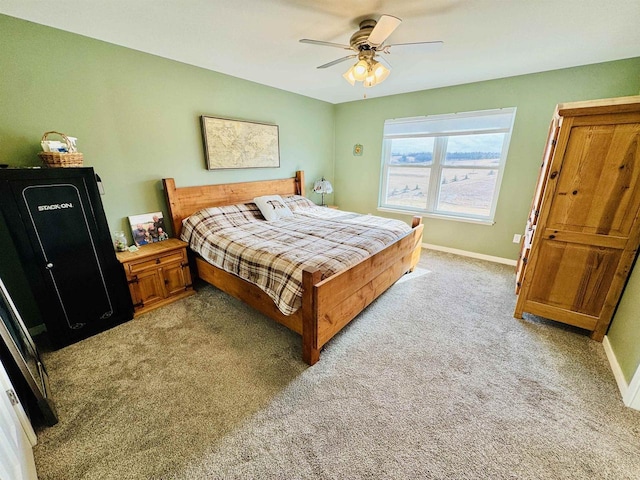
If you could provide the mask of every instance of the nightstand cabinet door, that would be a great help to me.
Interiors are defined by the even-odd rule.
[[[166,297],[164,293],[164,283],[161,278],[158,271],[154,270],[149,270],[138,273],[130,282],[130,289],[135,309],[149,306],[156,302],[160,301]]]
[[[174,295],[179,293],[185,291],[185,288],[190,287],[190,279],[189,268],[185,258],[183,262],[175,262],[162,268],[163,281],[166,294],[168,296]]]

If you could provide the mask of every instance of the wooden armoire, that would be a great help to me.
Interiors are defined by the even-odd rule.
[[[594,340],[601,341],[606,333],[635,260],[640,240],[640,96],[559,104],[553,117],[517,267],[516,290],[518,297],[514,316],[519,319],[526,312],[589,330]]]

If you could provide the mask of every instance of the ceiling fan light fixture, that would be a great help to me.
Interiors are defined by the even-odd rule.
[[[350,67],[348,71],[343,74],[343,76],[347,82],[349,82],[353,87],[355,84],[356,80],[353,73],[354,67]]]
[[[381,83],[382,82],[389,76],[390,72],[391,71],[382,64],[378,62],[377,62],[373,65],[372,70],[374,75],[377,83]]]
[[[389,76],[390,70],[381,63],[371,59],[362,59],[349,68],[343,75],[346,81],[355,87],[355,83],[361,81],[366,88],[369,88],[381,83]]]
[[[357,62],[352,68],[354,78],[358,81],[362,81],[366,78],[369,71],[369,65],[364,59]]]

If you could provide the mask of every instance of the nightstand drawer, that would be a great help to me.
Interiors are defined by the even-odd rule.
[[[156,257],[136,262],[132,262],[128,264],[128,270],[130,274],[135,274],[151,268],[156,268],[159,266],[168,264],[174,262],[180,262],[184,260],[183,251],[176,251],[165,255],[160,255]]]

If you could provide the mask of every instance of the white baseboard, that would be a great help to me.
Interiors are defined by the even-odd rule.
[[[623,398],[624,398],[627,392],[629,387],[615,355],[611,347],[608,337],[605,334],[602,344],[609,362],[616,381],[619,389]]]
[[[640,410],[640,365],[631,382],[627,384],[626,380],[607,336],[605,336],[602,343],[604,349],[622,397],[623,403],[628,407]]]
[[[623,398],[624,403],[631,408],[638,410],[640,410],[640,365],[639,365],[630,383],[628,388],[627,393]]]
[[[494,256],[482,254],[474,252],[463,250],[447,247],[431,244],[424,243],[421,245],[425,248],[468,257],[489,261],[513,266],[516,266],[517,262],[516,260],[509,259],[501,257]]]

